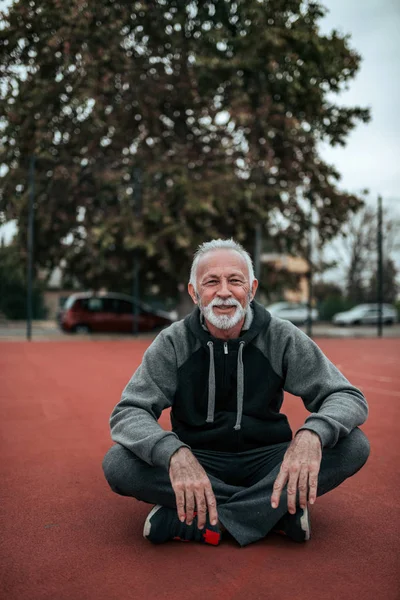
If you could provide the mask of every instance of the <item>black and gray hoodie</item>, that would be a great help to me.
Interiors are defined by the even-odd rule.
[[[253,300],[251,304],[253,315],[249,329],[242,332],[239,338],[226,341],[213,337],[202,325],[198,307],[184,320],[175,323],[160,333],[145,353],[142,362],[123,391],[122,398],[113,411],[110,422],[112,438],[149,464],[168,467],[170,456],[183,445],[195,449],[203,449],[238,453],[255,448],[292,440],[292,433],[286,416],[280,412],[284,390],[301,397],[310,414],[301,429],[308,429],[318,434],[324,447],[333,447],[340,437],[348,435],[352,429],[365,421],[368,411],[366,400],[361,392],[351,384],[326,357],[314,342],[291,323],[271,316],[263,306]],[[171,406],[172,431],[165,431],[157,422],[162,411]]]

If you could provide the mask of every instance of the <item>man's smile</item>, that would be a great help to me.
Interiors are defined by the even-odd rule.
[[[217,305],[212,307],[215,312],[216,310],[224,313],[232,311],[236,311],[237,307],[238,306],[233,305]]]

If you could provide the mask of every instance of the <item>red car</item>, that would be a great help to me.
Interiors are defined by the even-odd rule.
[[[133,307],[133,299],[129,296],[121,294],[107,293],[96,294],[92,293],[77,293],[69,296],[63,308],[58,315],[58,324],[65,332],[74,333],[106,332],[127,333],[133,333],[133,321],[135,317]],[[176,319],[169,313],[153,309],[146,305],[140,303],[138,314],[138,332],[146,332],[162,328],[171,324]]]

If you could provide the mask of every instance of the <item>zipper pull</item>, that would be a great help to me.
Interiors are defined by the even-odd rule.
[[[224,354],[228,355],[226,354],[228,354],[228,343],[226,342],[224,342]]]

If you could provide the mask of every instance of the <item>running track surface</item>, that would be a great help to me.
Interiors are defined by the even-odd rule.
[[[126,382],[139,363],[148,341],[99,341],[12,343],[0,343],[1,451],[1,480],[0,597],[5,600],[123,600],[128,599],[309,600],[361,599],[366,600],[398,600],[400,596],[399,573],[399,505],[400,339],[368,340],[360,339],[344,340],[322,339],[317,342],[330,358],[354,384],[362,388],[370,404],[370,418],[363,428],[371,442],[371,456],[365,468],[337,489],[318,500],[311,513],[313,537],[309,543],[300,546],[275,534],[242,550],[231,540],[217,547],[172,542],[161,546],[153,546],[142,538],[142,529],[149,505],[112,494],[102,476],[101,461],[110,444],[108,418]],[[287,396],[283,407],[295,430],[307,415],[300,399]],[[168,415],[163,414],[161,424],[168,428]]]

